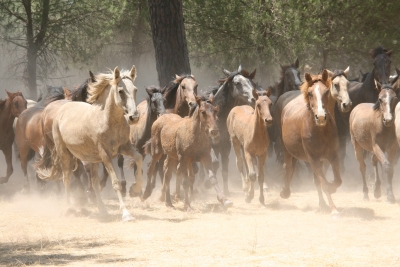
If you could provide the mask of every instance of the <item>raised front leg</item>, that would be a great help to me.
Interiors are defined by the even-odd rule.
[[[7,166],[6,176],[0,178],[0,184],[7,183],[9,179],[13,172],[12,159],[12,144],[11,144],[3,149],[3,154],[4,154]]]
[[[250,203],[251,201],[254,197],[254,182],[256,181],[257,175],[255,171],[254,165],[255,161],[255,157],[246,151],[244,151],[244,153],[246,161],[246,165],[248,169],[248,177],[250,188],[246,196],[245,202]]]
[[[242,157],[242,153],[241,145],[238,139],[236,138],[232,138],[232,143],[236,157],[236,164],[241,176],[242,182],[242,188],[246,195],[249,190],[250,185],[248,179],[246,171],[246,168],[244,168],[244,161]]]

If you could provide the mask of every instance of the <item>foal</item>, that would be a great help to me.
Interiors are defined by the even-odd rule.
[[[355,155],[359,163],[359,166],[363,181],[364,200],[368,200],[368,189],[365,176],[366,166],[364,162],[364,150],[373,152],[372,159],[375,175],[374,195],[378,199],[381,195],[380,180],[377,168],[378,161],[382,164],[383,170],[387,180],[387,200],[393,204],[395,201],[392,188],[393,168],[396,154],[398,150],[398,145],[396,142],[395,125],[393,124],[395,116],[394,112],[398,100],[395,92],[391,86],[387,84],[382,86],[377,82],[379,94],[378,100],[375,104],[369,103],[361,103],[354,108],[350,115],[350,130],[351,140],[355,151]],[[389,155],[386,157],[385,152]]]
[[[264,205],[263,185],[264,179],[264,165],[267,155],[267,151],[270,141],[266,126],[270,126],[273,121],[271,114],[271,109],[272,103],[269,98],[270,94],[270,90],[266,91],[252,92],[256,100],[255,109],[246,105],[236,107],[231,110],[227,119],[227,128],[235,151],[237,168],[241,174],[243,189],[246,195],[246,202],[250,203],[254,196],[254,184],[257,175],[260,188],[260,195],[259,199],[260,203]],[[246,167],[243,166],[242,150],[244,152]],[[255,171],[255,166],[258,162],[258,171]],[[248,175],[245,173],[248,169]]]

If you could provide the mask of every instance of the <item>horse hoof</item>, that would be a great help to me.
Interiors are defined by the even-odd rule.
[[[21,194],[29,194],[30,192],[30,187],[25,187],[21,190]]]
[[[233,202],[228,199],[226,199],[223,204],[226,208],[229,208],[233,206]]]
[[[368,195],[364,195],[363,200],[367,202],[369,201],[369,199]]]
[[[173,203],[166,203],[166,207],[169,208],[174,209],[175,211],[175,207],[171,204]]]
[[[255,182],[257,177],[256,173],[250,173],[249,175],[249,179],[251,182]]]
[[[245,199],[246,204],[247,203],[251,203],[251,198],[247,197]]]
[[[151,188],[150,191],[146,186],[146,188],[143,195],[142,196],[142,197],[145,201],[149,196],[150,198],[150,196],[152,192]]]
[[[374,196],[377,200],[378,199],[381,197],[381,192],[380,188],[375,188],[374,191]]]
[[[1,177],[0,180],[0,184],[3,184],[8,182],[8,181],[7,177]]]
[[[319,207],[322,212],[328,212],[330,209],[330,207],[324,202],[320,203],[319,202]]]
[[[130,197],[134,198],[135,197],[139,197],[143,195],[143,192],[142,191],[138,192],[135,192],[132,187],[129,191],[129,193]]]
[[[284,199],[288,199],[290,197],[291,193],[290,189],[282,189],[280,193],[280,197]]]
[[[393,197],[395,196],[388,196],[387,198],[387,202],[391,204],[395,204],[396,202],[395,198]]]
[[[122,220],[123,222],[134,221],[135,219],[129,212],[128,210],[124,209],[123,211]]]
[[[204,187],[207,189],[211,189],[213,186],[210,180],[211,179],[208,179],[204,181]]]
[[[335,208],[334,210],[332,210],[331,214],[332,218],[336,218],[334,219],[339,218],[340,214]]]

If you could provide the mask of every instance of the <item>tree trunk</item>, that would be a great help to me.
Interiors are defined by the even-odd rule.
[[[164,86],[168,84],[176,74],[191,74],[188,52],[186,41],[182,5],[182,0],[148,0],[150,15],[150,20],[153,38],[153,42],[155,50],[156,62],[159,84],[160,86]]]
[[[28,88],[28,92],[29,98],[36,101],[37,99],[37,83],[36,79],[37,71],[37,65],[36,67],[37,61],[37,53],[35,48],[28,47],[27,54],[27,60],[28,58],[27,64],[27,68],[26,75],[27,73],[26,82]]]

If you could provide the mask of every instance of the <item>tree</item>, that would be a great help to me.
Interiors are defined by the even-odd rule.
[[[60,63],[64,62],[64,66],[68,68],[66,63],[75,62],[84,62],[94,57],[112,33],[112,28],[118,16],[120,7],[124,5],[124,1],[114,1],[88,0],[76,1],[52,0],[0,0],[0,39],[24,51],[24,56],[16,60],[16,67],[23,66],[24,70],[23,79],[28,89],[30,98],[36,99],[37,93],[37,78],[45,78],[51,72],[58,68]]]
[[[158,75],[158,78],[160,86],[166,86],[168,83],[174,75],[183,73],[190,74],[191,72],[187,47],[183,15],[182,4],[181,0],[172,0],[168,1],[158,0],[148,0],[148,4],[150,13],[150,21],[153,39],[153,43],[155,50],[156,63]]]

